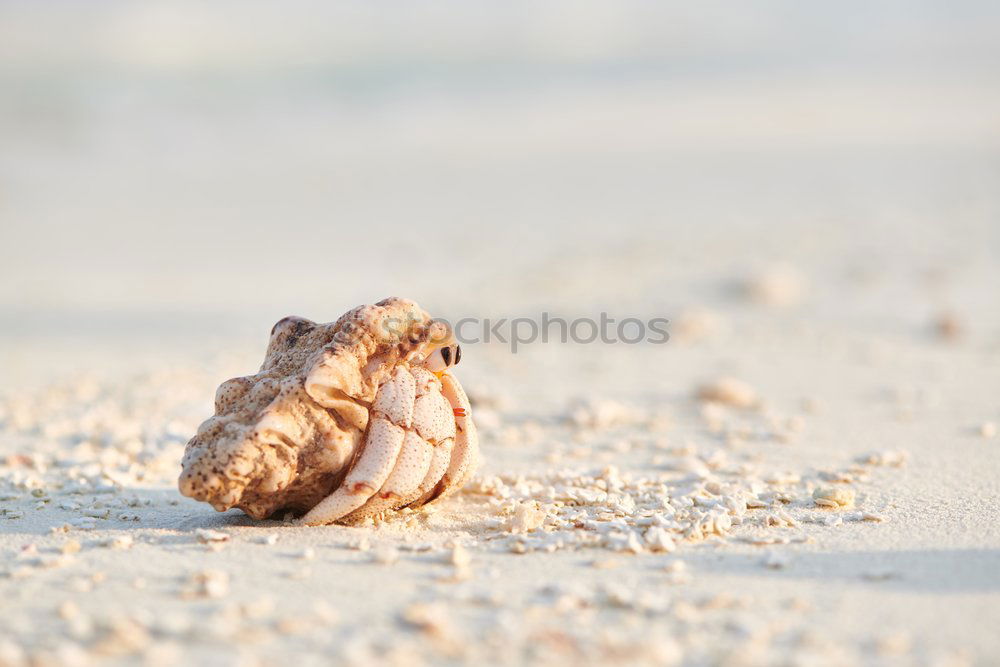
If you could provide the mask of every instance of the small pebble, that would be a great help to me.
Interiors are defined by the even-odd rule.
[[[222,542],[226,542],[230,540],[230,535],[224,532],[200,528],[195,530],[196,539],[201,543],[206,544]]]

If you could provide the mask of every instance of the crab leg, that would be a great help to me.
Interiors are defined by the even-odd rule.
[[[412,507],[419,507],[430,500],[437,485],[447,471],[450,464],[454,443],[454,438],[448,438],[435,446],[432,460],[424,480],[420,483],[414,500],[408,504]]]
[[[471,418],[471,405],[461,385],[450,373],[441,374],[442,392],[454,409],[457,432],[449,466],[431,497],[424,502],[429,502],[450,495],[459,489],[474,472],[479,460],[478,436]]]
[[[341,519],[360,507],[380,489],[389,477],[399,456],[407,429],[411,426],[413,406],[415,399],[415,380],[406,368],[400,367],[391,379],[380,387],[372,407],[373,418],[369,424],[362,450],[343,483],[329,496],[324,499],[305,515],[302,520],[306,525],[319,525],[331,523]]]
[[[345,522],[353,522],[403,505],[416,496],[416,492],[426,476],[434,455],[434,447],[424,440],[414,431],[406,431],[399,455],[390,475],[379,491],[362,506],[345,517]]]

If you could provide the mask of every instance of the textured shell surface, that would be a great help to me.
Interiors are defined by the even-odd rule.
[[[279,511],[308,512],[337,491],[350,475],[356,476],[368,449],[374,450],[380,429],[406,429],[405,446],[396,448],[399,467],[413,465],[416,449],[408,444],[413,440],[429,450],[417,463],[430,467],[434,451],[446,459],[440,467],[441,480],[430,480],[430,491],[408,500],[414,506],[445,496],[469,477],[477,459],[474,424],[463,408],[469,401],[450,372],[432,374],[419,366],[424,357],[450,341],[450,330],[408,299],[389,298],[375,304],[359,306],[332,323],[321,324],[297,317],[286,317],[274,325],[263,364],[257,374],[227,380],[216,390],[215,414],[204,422],[187,445],[178,484],[181,493],[223,511],[236,507],[254,518],[265,518]],[[431,392],[450,409],[436,412],[435,419],[454,420],[441,438],[429,437],[421,414],[433,401],[419,401],[416,387],[411,397],[398,397],[400,382],[388,382],[395,377],[415,377],[421,383],[420,396]],[[389,494],[375,494],[378,509],[392,508]],[[457,467],[453,451],[463,450],[463,459]],[[366,516],[363,510],[355,510],[348,519]],[[412,418],[416,403],[418,420]]]

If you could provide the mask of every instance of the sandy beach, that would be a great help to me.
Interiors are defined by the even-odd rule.
[[[435,17],[400,7],[394,16],[352,3],[278,18],[263,4],[231,12],[188,5],[98,3],[89,9],[12,3],[0,8],[0,511],[0,665],[218,665],[323,664],[990,665],[1000,660],[1000,212],[996,10],[973,2],[961,12],[918,2],[910,14],[857,8],[865,29],[830,9],[692,17],[675,8],[585,6],[570,20],[555,10],[448,5]],[[462,492],[424,511],[400,512],[355,526],[300,527],[290,515],[259,521],[182,497],[176,487],[185,444],[211,412],[221,382],[258,371],[273,323],[291,313],[324,323],[387,296],[407,296],[446,320],[668,319],[668,342],[469,342],[455,372],[470,393],[484,464]]]

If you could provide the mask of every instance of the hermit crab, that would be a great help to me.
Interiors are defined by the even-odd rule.
[[[273,327],[264,362],[258,374],[226,380],[216,391],[215,415],[204,421],[186,447],[178,485],[181,493],[223,511],[236,507],[257,519],[283,511],[303,513],[304,524],[352,523],[391,510],[419,507],[448,496],[461,488],[477,468],[479,451],[469,400],[452,372],[462,353],[445,323],[434,320],[413,301],[390,297],[377,303],[354,308],[333,323],[320,324],[298,317],[285,317]]]

